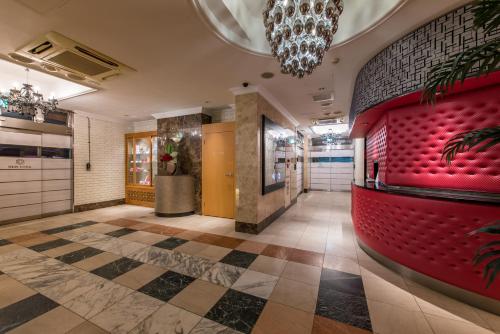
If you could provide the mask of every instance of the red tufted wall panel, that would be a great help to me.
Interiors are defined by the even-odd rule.
[[[367,172],[369,177],[373,179],[374,177],[374,171],[373,164],[375,160],[378,160],[379,166],[379,181],[386,183],[386,164],[387,132],[387,117],[384,115],[370,131],[367,136],[366,143],[366,150]]]
[[[352,194],[352,216],[357,236],[368,246],[379,253],[399,263],[416,271],[467,290],[500,300],[500,281],[496,281],[489,289],[485,289],[485,283],[481,280],[483,267],[473,267],[471,262],[475,249],[480,245],[492,240],[494,237],[480,235],[468,237],[467,233],[481,226],[489,224],[500,216],[500,207],[477,204],[467,204],[462,202],[419,198],[385,193],[361,188],[353,185]]]
[[[391,110],[387,114],[387,158],[386,183],[392,185],[437,188],[443,188],[500,193],[500,144],[485,152],[459,154],[450,167],[440,159],[443,147],[447,140],[457,133],[473,129],[496,126],[500,125],[500,84],[479,90],[460,94],[454,95],[432,107],[418,104]]]

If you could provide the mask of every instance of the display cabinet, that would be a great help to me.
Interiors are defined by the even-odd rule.
[[[126,185],[126,203],[150,207],[154,207],[155,201],[155,190],[154,186],[157,173],[157,134],[155,130],[151,132],[131,133],[125,135],[126,145],[125,179]]]

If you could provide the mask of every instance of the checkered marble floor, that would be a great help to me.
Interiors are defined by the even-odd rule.
[[[130,206],[97,210],[89,213],[68,215],[0,228],[0,333],[259,333],[339,333],[346,334],[381,333],[494,333],[498,333],[498,317],[449,300],[415,284],[411,285],[370,259],[354,245],[349,221],[334,222],[348,218],[346,202],[332,209],[328,206],[329,194],[306,195],[301,202],[260,236],[255,236],[232,232],[221,233],[231,222],[191,217],[196,222],[189,224],[186,217],[182,220],[158,219],[142,208],[137,215]],[[318,231],[324,231],[328,231],[322,250],[316,245],[322,240]],[[300,237],[294,237],[298,225],[305,225]]]

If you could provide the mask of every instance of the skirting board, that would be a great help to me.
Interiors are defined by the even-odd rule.
[[[248,223],[236,221],[235,224],[235,231],[240,232],[252,234],[258,234],[278,218],[292,206],[297,203],[297,199],[295,198],[288,207],[284,207],[284,206],[280,208],[272,214],[260,222],[256,224],[252,223]]]
[[[108,207],[125,204],[125,199],[115,199],[117,200],[112,200],[100,202],[86,204],[76,205],[74,207],[74,212],[80,212],[92,210],[102,208]]]
[[[500,302],[496,300],[463,289],[438,280],[431,277],[415,271],[392,260],[380,254],[369,247],[358,238],[357,239],[358,245],[369,255],[384,266],[392,270],[413,281],[452,298],[459,300],[465,303],[495,314],[500,315]]]

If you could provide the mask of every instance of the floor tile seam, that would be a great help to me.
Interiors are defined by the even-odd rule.
[[[430,327],[430,323],[427,318],[428,317],[433,317],[438,318],[444,320],[457,322],[479,327],[489,330],[495,333],[495,329],[491,328],[489,323],[482,318],[479,319],[483,320],[483,322],[486,327],[483,326],[472,321],[462,318],[456,314],[452,313],[455,317],[453,319],[448,317],[447,317],[437,314],[430,313],[422,311],[424,317],[428,322]]]
[[[279,247],[284,247],[295,250],[299,250],[312,252],[323,255],[323,263],[324,261],[324,257],[326,253],[316,252],[308,250],[293,247],[281,246],[280,245],[267,243],[267,245]],[[203,241],[192,240],[188,240],[189,243],[189,241],[193,241],[205,244],[211,246],[217,246]],[[195,230],[185,230],[188,231],[200,233],[208,233]],[[219,237],[228,237],[223,235],[213,233],[209,233],[212,234],[216,235]],[[165,236],[164,234],[153,232],[148,232],[155,234]],[[177,237],[175,235],[171,236],[171,235],[166,236],[169,238],[173,237]],[[119,239],[124,240],[128,242],[132,242],[125,239],[117,238],[115,239]],[[145,244],[141,242],[139,241],[133,241],[135,242],[143,244]],[[234,248],[228,248],[234,250],[238,247]],[[293,261],[292,262],[300,263],[302,262]],[[146,244],[148,246],[154,246],[152,245]],[[171,250],[175,252],[175,248]],[[262,255],[261,253],[257,255]],[[111,225],[113,224],[109,224],[107,225]],[[140,231],[142,230],[138,230],[136,231]],[[219,246],[217,247],[221,247],[223,246]],[[229,247],[225,247],[223,248],[227,248]],[[274,257],[272,258],[276,258],[278,257]],[[323,266],[319,266],[317,267],[321,267]],[[239,238],[234,238],[237,239]]]

